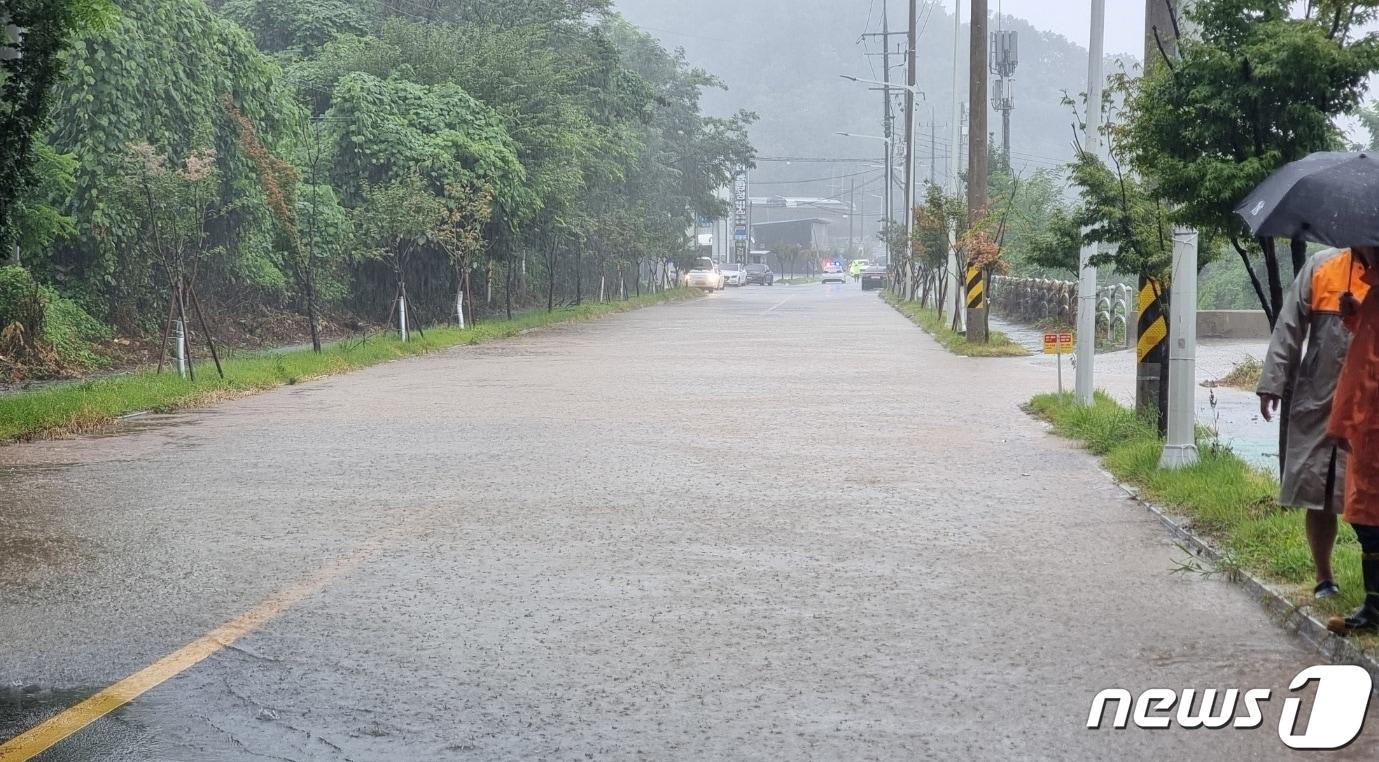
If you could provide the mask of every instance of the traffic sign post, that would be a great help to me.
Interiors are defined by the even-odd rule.
[[[1072,354],[1075,350],[1076,345],[1075,334],[1068,332],[1046,333],[1044,337],[1044,353],[1057,355],[1058,379],[1058,392],[1060,396],[1064,394],[1063,371],[1063,365],[1062,358],[1064,354]]]

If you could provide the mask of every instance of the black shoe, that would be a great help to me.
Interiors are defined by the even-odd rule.
[[[1366,604],[1349,617],[1332,617],[1328,623],[1328,629],[1333,633],[1344,637],[1357,634],[1379,633],[1379,610],[1369,603]]]
[[[1314,589],[1314,599],[1320,601],[1339,595],[1341,590],[1338,584],[1331,580],[1327,580],[1317,585]]]

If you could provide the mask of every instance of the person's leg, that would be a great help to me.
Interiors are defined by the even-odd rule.
[[[1353,525],[1361,546],[1362,570],[1366,596],[1363,606],[1349,617],[1333,617],[1327,627],[1337,634],[1347,635],[1359,632],[1379,632],[1379,526]]]
[[[1338,532],[1338,515],[1325,510],[1307,510],[1305,522],[1306,534],[1315,568],[1317,582],[1319,586],[1334,580],[1332,559]]]

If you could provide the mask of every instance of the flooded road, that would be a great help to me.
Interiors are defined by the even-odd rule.
[[[748,288],[312,382],[187,413],[129,423],[118,435],[0,448],[0,739],[43,760],[698,759],[1275,758],[1283,752],[1275,727],[1290,678],[1319,659],[1279,629],[1245,593],[1217,578],[1174,574],[1177,551],[1156,522],[1117,490],[1088,457],[1017,410],[1056,379],[1027,359],[984,361],[949,356],[905,319],[854,285]],[[1180,732],[1085,729],[1092,696],[1110,688],[1272,688],[1262,729]],[[1363,738],[1339,758],[1371,758],[1373,742]]]

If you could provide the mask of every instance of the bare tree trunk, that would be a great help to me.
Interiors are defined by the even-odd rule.
[[[176,298],[178,315],[182,323],[182,331],[188,379],[194,382],[195,378],[192,345],[190,338],[190,322],[187,316],[185,290],[183,281],[179,275],[176,288]]]
[[[557,248],[553,243],[548,245],[549,247],[546,256],[548,273],[547,304],[548,313],[553,311],[556,273],[556,264],[558,259]]]
[[[508,320],[512,320],[512,290],[515,268],[510,261],[504,268],[505,294],[505,315]]]
[[[472,268],[466,268],[466,272],[464,280],[466,297],[465,302],[468,309],[467,317],[469,325],[475,325],[477,321],[472,279]]]
[[[314,285],[314,277],[309,267],[306,274],[307,308],[311,339],[314,352],[319,353],[323,350],[319,330],[319,322],[316,299],[316,293]]]

